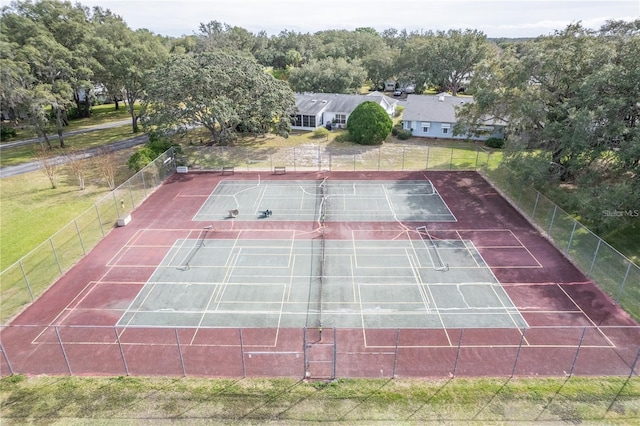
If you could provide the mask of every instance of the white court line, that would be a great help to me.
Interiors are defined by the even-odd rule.
[[[509,228],[509,231],[516,239],[521,245],[529,254],[534,260],[538,265],[540,268],[544,268],[543,267],[537,259],[522,242]]]

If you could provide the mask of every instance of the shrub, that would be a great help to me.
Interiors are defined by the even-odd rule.
[[[167,137],[158,135],[152,132],[149,136],[149,141],[142,147],[137,150],[129,159],[127,163],[128,167],[138,172],[144,167],[168,149],[174,146],[175,153],[179,155],[182,151],[180,146],[170,141]]]
[[[504,140],[505,139],[492,137],[493,138],[490,138],[485,141],[485,145],[492,148],[503,148],[504,144]]]
[[[351,139],[356,143],[366,145],[373,145],[380,144],[384,141],[391,131],[393,126],[392,120],[384,109],[378,103],[371,101],[365,101],[356,107],[347,120],[347,126]]]
[[[320,139],[321,138],[327,138],[330,133],[330,132],[327,128],[323,127],[318,127],[320,128],[316,128],[313,132],[313,137],[316,138]]]
[[[401,140],[408,140],[412,135],[412,131],[410,130],[402,129],[402,128],[398,130],[397,134],[397,138]]]
[[[0,130],[0,141],[4,141],[16,136],[16,131],[14,128],[8,127],[1,127]]]

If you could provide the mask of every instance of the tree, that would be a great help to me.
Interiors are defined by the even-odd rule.
[[[352,93],[357,92],[364,82],[366,75],[365,70],[359,65],[347,62],[344,58],[327,58],[322,60],[312,60],[308,63],[301,66],[300,68],[292,69],[289,76],[289,82],[294,90],[298,92],[339,93]]]
[[[471,87],[474,92],[476,102],[462,109],[457,116],[471,123],[484,116],[508,120],[507,161],[515,170],[541,188],[557,185],[559,181],[573,185],[573,205],[583,218],[602,231],[608,226],[602,215],[602,210],[633,210],[640,202],[640,108],[637,101],[640,97],[640,61],[637,52],[640,47],[640,20],[633,26],[610,23],[599,32],[584,29],[580,24],[569,25],[562,31],[514,46],[498,57],[486,61],[475,69]]]
[[[33,155],[38,163],[40,164],[40,168],[43,172],[48,178],[50,182],[52,190],[57,188],[57,182],[58,162],[56,158],[47,147],[42,147],[35,151]]]
[[[122,98],[126,99],[132,123],[132,131],[136,134],[139,130],[138,121],[140,117],[135,108],[135,103],[141,99],[144,89],[146,74],[152,70],[168,57],[168,50],[164,45],[159,37],[144,29],[136,31],[130,30],[121,17],[114,15],[109,11],[104,11],[99,8],[95,8],[93,21],[96,28],[96,55],[100,66],[97,72],[97,78],[105,87],[115,102],[116,108],[118,110],[118,100]]]
[[[404,77],[419,85],[437,87],[443,91],[449,91],[455,96],[472,74],[474,67],[488,56],[489,51],[489,45],[484,34],[476,30],[450,30],[446,32],[429,33],[412,37],[406,44],[401,56],[400,61],[406,74]]]
[[[386,80],[391,79],[398,75],[397,68],[397,59],[399,55],[399,51],[388,47],[383,47],[382,49],[367,56],[362,60],[362,64],[367,73],[368,78],[372,81],[374,89],[377,88],[384,84]]]
[[[93,157],[93,162],[95,168],[106,182],[110,190],[114,190],[116,186],[115,181],[118,168],[117,157],[114,151],[107,147],[103,147],[98,150],[98,154]]]
[[[69,149],[65,154],[67,159],[66,163],[71,172],[76,178],[78,182],[79,187],[80,191],[85,189],[85,179],[89,165],[85,158],[84,154],[73,149]]]
[[[354,142],[365,145],[372,145],[381,144],[391,132],[393,124],[391,119],[383,108],[375,102],[371,101],[365,101],[356,107],[347,120],[347,127],[350,137]]]
[[[143,107],[146,111],[145,124],[148,131],[158,131],[162,132],[183,131],[194,126],[201,126],[209,130],[215,143],[229,143],[239,130],[262,134],[271,131],[284,136],[288,135],[295,106],[295,97],[287,83],[277,80],[267,73],[251,57],[215,50],[200,53],[196,55],[173,55],[150,75],[146,98]]]

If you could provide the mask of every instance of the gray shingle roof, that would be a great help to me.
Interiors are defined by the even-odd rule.
[[[456,118],[455,107],[468,103],[473,102],[473,97],[452,96],[447,94],[441,94],[437,95],[408,95],[403,117],[404,121],[440,122],[445,123],[456,123]]]
[[[373,101],[386,107],[398,101],[379,94],[361,95],[338,94],[316,93],[303,93],[301,94],[296,94],[296,104],[299,114],[310,115],[314,115],[323,110],[332,112],[349,114],[361,103],[367,101]]]

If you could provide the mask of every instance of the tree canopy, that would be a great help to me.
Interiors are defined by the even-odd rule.
[[[215,49],[192,55],[182,54],[173,54],[150,75],[145,96],[145,112],[144,123],[148,130],[164,132],[184,131],[195,126],[202,126],[210,131],[213,143],[229,143],[239,131],[257,134],[272,132],[286,136],[290,129],[292,116],[295,106],[295,96],[287,84],[272,77],[252,57],[234,54],[221,50]]]
[[[365,101],[356,107],[347,120],[347,127],[350,139],[357,143],[365,145],[374,145],[381,144],[391,132],[393,124],[391,119],[387,113],[378,103],[371,101]]]
[[[611,22],[600,31],[587,30],[579,24],[570,25],[562,31],[514,46],[476,67],[471,86],[477,101],[464,107],[459,115],[469,123],[477,122],[482,118],[490,117],[504,120],[508,123],[507,160],[513,168],[539,187],[561,183],[573,186],[573,208],[582,212],[584,218],[605,230],[612,219],[602,214],[604,210],[635,210],[640,203],[640,95],[640,19],[633,24]]]

